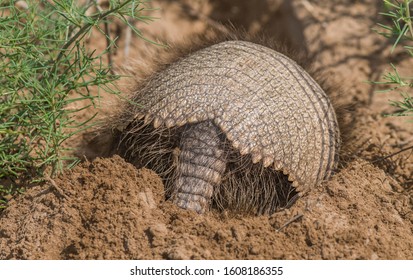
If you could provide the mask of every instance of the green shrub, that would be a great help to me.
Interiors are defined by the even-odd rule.
[[[397,0],[383,0],[384,4],[385,12],[381,13],[389,23],[386,24],[378,23],[382,30],[377,32],[382,35],[395,41],[394,42],[392,49],[392,53],[397,45],[402,45],[404,49],[410,57],[413,57],[413,47],[411,44],[413,41],[413,32],[411,10],[413,0],[395,1]],[[391,63],[392,71],[382,76],[383,82],[376,82],[376,84],[386,85],[390,88],[383,91],[396,91],[401,97],[401,101],[391,101],[391,105],[395,106],[398,111],[392,115],[405,116],[413,116],[413,95],[408,93],[413,87],[413,77],[401,77],[395,66]]]
[[[120,77],[111,73],[109,66],[102,62],[103,53],[98,53],[92,49],[88,49],[85,40],[94,27],[110,39],[101,24],[109,21],[109,17],[118,19],[132,28],[139,37],[143,38],[139,30],[129,24],[128,17],[143,21],[151,19],[141,14],[146,9],[142,1],[124,0],[110,0],[106,8],[98,7],[98,1],[50,0],[27,0],[25,1],[2,1],[0,7],[0,201],[9,193],[16,180],[26,177],[41,178],[46,170],[52,176],[77,162],[62,145],[67,139],[91,126],[94,115],[81,123],[75,119],[76,114],[96,104],[98,94],[92,94],[91,87],[97,86],[102,90],[115,94],[119,94],[114,82]],[[74,102],[88,100],[86,107],[74,109]],[[106,51],[115,42],[111,41]]]

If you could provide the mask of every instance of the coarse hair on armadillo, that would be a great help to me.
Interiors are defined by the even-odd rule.
[[[219,187],[214,189],[212,206],[221,210],[232,210],[238,213],[270,214],[282,208],[288,207],[297,197],[298,193],[288,180],[288,176],[271,168],[265,168],[262,163],[254,164],[250,155],[240,155],[239,151],[234,149],[223,134],[219,135],[223,143],[223,149],[226,153],[227,165],[226,171]],[[155,171],[163,180],[167,199],[174,195],[174,182],[181,175],[177,169],[178,147],[181,136],[188,128],[189,124],[178,128],[168,128],[162,127],[154,128],[152,124],[146,124],[141,120],[131,124],[126,133],[118,137],[116,151],[137,167],[145,167]]]
[[[169,49],[167,53],[158,60],[153,61],[147,71],[136,74],[137,84],[130,97],[131,101],[123,104],[121,112],[116,118],[111,120],[110,128],[106,127],[100,130],[101,134],[105,134],[110,130],[112,135],[109,151],[106,155],[113,154],[119,154],[139,168],[146,167],[155,171],[163,179],[167,199],[174,197],[175,193],[173,184],[181,174],[177,167],[178,158],[180,153],[179,145],[182,137],[190,127],[191,123],[176,126],[154,125],[154,119],[141,115],[140,96],[151,80],[169,66],[197,51],[221,42],[232,41],[252,41],[268,47],[283,54],[287,53],[288,57],[292,58],[308,72],[313,73],[306,60],[296,52],[290,52],[284,47],[262,39],[246,38],[245,34],[231,35],[225,34],[211,39],[197,39],[186,45]],[[219,187],[214,188],[211,206],[222,210],[227,209],[239,212],[261,214],[270,214],[280,209],[290,206],[299,195],[301,190],[297,190],[297,185],[289,177],[288,172],[265,167],[262,161],[254,163],[251,153],[243,154],[228,140],[225,134],[221,131],[219,136],[222,144],[222,149],[225,153],[226,165]],[[338,151],[334,155],[333,163],[325,179],[329,177],[336,169],[339,155]],[[328,92],[323,80],[316,81]],[[336,145],[338,150],[340,145],[338,138]],[[312,74],[313,78],[317,78],[317,74]]]

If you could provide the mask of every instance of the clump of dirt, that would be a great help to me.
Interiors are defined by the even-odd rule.
[[[138,170],[118,156],[110,158],[99,158],[92,162],[85,162],[66,174],[44,185],[32,188],[10,205],[3,214],[0,235],[1,259],[214,259],[378,259],[404,259],[413,257],[412,224],[407,221],[413,218],[409,208],[408,198],[391,190],[399,184],[395,181],[389,181],[385,173],[363,160],[354,161],[330,182],[300,199],[293,207],[270,216],[243,216],[232,213],[219,213],[214,210],[204,215],[181,209],[164,199],[164,190],[160,177],[146,169]]]
[[[376,24],[380,1],[292,1],[268,0],[255,7],[238,0],[214,1],[166,1],[153,1],[153,7],[161,7],[160,20],[147,26],[138,26],[148,36],[173,43],[190,40],[192,35],[210,32],[211,25],[217,27],[226,16],[251,33],[262,31],[268,35],[283,23],[288,26],[284,29],[287,43],[296,48],[305,48],[316,69],[342,89],[332,95],[351,112],[348,123],[352,128],[352,133],[344,135],[346,141],[340,169],[331,180],[303,195],[292,207],[268,216],[247,216],[231,212],[219,212],[213,209],[208,213],[201,215],[181,209],[165,200],[164,187],[160,178],[150,170],[136,168],[119,157],[101,158],[85,162],[60,177],[29,189],[22,195],[13,199],[0,215],[0,259],[413,259],[413,158],[408,151],[389,158],[382,158],[412,144],[413,138],[411,126],[405,119],[383,117],[382,112],[392,112],[388,102],[389,96],[375,94],[373,86],[365,81],[379,79],[382,72],[388,68],[387,59],[391,45],[384,39],[370,31]],[[145,65],[147,50],[158,48],[135,38],[131,45],[130,56]],[[410,76],[412,61],[402,59],[400,71],[405,70]],[[127,58],[119,51],[112,59],[119,65]],[[123,35],[117,44],[121,50],[126,42]],[[111,113],[115,106],[106,106],[105,112]],[[106,41],[96,37],[90,44]],[[284,15],[275,21],[272,15]],[[82,144],[82,138],[74,140]]]
[[[151,209],[156,207],[163,199],[163,192],[161,180],[152,172],[144,169],[138,171],[132,166],[117,158],[97,160],[92,163],[87,162],[55,180],[51,180],[45,185],[33,187],[25,193],[24,197],[10,203],[2,217],[1,242],[1,258],[37,259],[84,258],[108,259],[113,258],[142,258],[140,241],[145,234],[139,230],[147,227],[147,222],[156,221],[158,217],[149,218]],[[13,224],[5,222],[14,220]],[[119,248],[126,253],[121,254]]]

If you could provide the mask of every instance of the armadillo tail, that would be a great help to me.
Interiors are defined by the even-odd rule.
[[[200,123],[189,125],[187,130],[184,133],[181,139],[180,148],[181,151],[178,158],[176,179],[172,195],[173,202],[182,208],[193,210],[199,213],[203,213],[209,208],[215,187],[220,185],[226,166],[225,152],[223,147],[223,143],[220,137],[220,131],[211,121],[206,121]]]

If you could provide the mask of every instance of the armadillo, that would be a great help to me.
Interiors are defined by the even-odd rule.
[[[290,58],[268,47],[246,41],[233,40],[218,43],[196,51],[166,66],[145,81],[145,85],[134,92],[132,104],[127,108],[129,119],[119,138],[117,151],[135,164],[153,169],[164,178],[168,198],[179,207],[203,213],[213,205],[224,208],[261,213],[272,213],[286,205],[292,197],[304,192],[330,178],[337,166],[340,143],[340,134],[335,111],[329,98],[317,82],[300,66]]]

